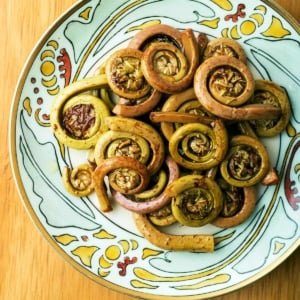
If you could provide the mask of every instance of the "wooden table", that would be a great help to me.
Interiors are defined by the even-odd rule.
[[[57,254],[36,229],[24,208],[16,191],[15,185],[10,167],[7,144],[8,144],[7,128],[12,97],[17,79],[28,55],[40,36],[58,16],[75,2],[74,0],[11,0],[7,1],[1,0],[0,8],[1,40],[0,55],[1,77],[0,81],[1,101],[0,113],[2,122],[0,129],[1,144],[0,151],[1,171],[0,188],[1,192],[0,229],[0,248],[0,299],[7,300],[60,300],[75,299],[128,300],[133,298],[119,294],[95,283],[81,274],[68,264]],[[300,293],[300,248],[283,263],[268,275],[247,287],[233,293],[217,298],[220,300],[251,299],[278,300],[283,299],[288,300],[299,299]],[[300,2],[296,0],[276,0],[285,8],[300,22]]]

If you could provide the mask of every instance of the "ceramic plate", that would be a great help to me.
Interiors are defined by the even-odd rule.
[[[242,287],[265,275],[288,257],[300,245],[300,196],[299,192],[300,158],[300,106],[296,105],[300,92],[300,70],[294,59],[300,58],[300,25],[272,2],[253,0],[242,3],[226,0],[179,0],[175,2],[171,0],[150,0],[128,1],[93,0],[79,2],[68,11],[47,31],[33,51],[22,73],[16,91],[11,113],[10,136],[11,158],[17,186],[27,209],[37,227],[60,254],[77,269],[98,283],[122,293],[149,299],[170,299],[175,296],[179,299],[202,299],[224,294]],[[292,115],[287,129],[279,136],[264,141],[269,151],[271,159],[281,178],[278,186],[259,187],[259,198],[253,215],[242,225],[222,230],[210,225],[200,228],[201,232],[211,233],[220,240],[213,253],[178,252],[166,251],[155,247],[141,236],[135,228],[130,213],[116,205],[110,214],[100,213],[95,195],[81,198],[73,197],[64,190],[61,177],[62,167],[76,165],[86,159],[86,153],[69,149],[58,144],[49,125],[49,111],[54,98],[67,84],[92,74],[109,53],[126,45],[133,35],[149,24],[168,24],[179,29],[191,28],[196,32],[205,32],[209,38],[224,36],[232,38],[243,44],[248,57],[248,62],[256,78],[263,78],[275,81],[286,89],[292,105]]]

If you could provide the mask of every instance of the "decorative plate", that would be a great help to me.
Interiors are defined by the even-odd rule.
[[[98,283],[122,293],[147,299],[199,299],[222,295],[247,285],[268,273],[288,257],[300,245],[300,196],[299,192],[300,158],[300,107],[297,103],[300,92],[300,70],[294,59],[300,58],[300,25],[272,2],[255,0],[244,2],[224,0],[179,0],[175,2],[171,0],[143,0],[129,1],[91,0],[79,2],[58,19],[45,34],[34,49],[21,75],[12,106],[10,125],[10,143],[11,159],[17,185],[26,207],[35,224],[54,248],[74,267]],[[90,75],[107,55],[116,49],[126,45],[133,35],[146,26],[159,23],[168,24],[179,29],[191,28],[196,32],[205,32],[210,38],[225,36],[239,41],[245,48],[250,66],[256,77],[272,80],[284,87],[288,94],[292,105],[292,115],[287,129],[275,138],[264,140],[270,153],[272,162],[281,177],[279,185],[259,188],[259,199],[254,212],[250,218],[240,226],[222,230],[208,224],[200,230],[211,233],[220,240],[213,253],[178,252],[166,251],[155,247],[141,236],[133,223],[130,213],[116,205],[110,214],[104,214],[99,211],[95,196],[76,198],[66,192],[61,180],[62,168],[66,165],[77,165],[87,157],[81,152],[58,146],[49,123],[49,111],[54,98],[67,84]]]

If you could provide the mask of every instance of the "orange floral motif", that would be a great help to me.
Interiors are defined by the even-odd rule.
[[[288,162],[287,170],[285,174],[284,185],[284,189],[286,197],[290,205],[294,210],[298,210],[299,209],[300,201],[299,191],[296,186],[296,182],[291,178],[292,169],[292,165],[293,159]],[[299,150],[300,146],[300,141],[298,141],[292,150],[291,155],[291,157],[295,157],[296,152]],[[299,165],[299,164],[293,169],[296,171],[300,170]]]
[[[71,69],[72,67],[70,58],[68,53],[66,49],[64,48],[63,47],[60,51],[61,55],[60,54],[57,58],[57,61],[63,63],[59,66],[59,70],[62,72],[60,76],[65,79],[65,86],[69,85],[71,77]]]
[[[124,262],[120,262],[120,260],[117,264],[117,267],[120,268],[119,274],[121,275],[119,276],[126,276],[126,269],[128,265],[133,264],[137,262],[137,258],[135,257],[134,256],[131,260],[127,255],[124,259]]]
[[[239,18],[239,17],[243,18],[247,15],[246,14],[243,10],[246,8],[245,4],[239,4],[237,8],[237,12],[233,14],[229,14],[224,17],[224,20],[227,21],[232,20],[232,22],[237,22]]]

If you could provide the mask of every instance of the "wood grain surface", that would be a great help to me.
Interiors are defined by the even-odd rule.
[[[0,7],[0,67],[1,105],[0,114],[2,122],[0,128],[1,145],[0,150],[1,171],[0,186],[0,230],[0,262],[0,300],[78,300],[100,299],[105,300],[128,300],[133,298],[108,289],[97,284],[80,273],[62,259],[46,241],[37,230],[26,211],[17,193],[10,166],[8,148],[8,126],[10,108],[14,90],[20,72],[30,52],[40,37],[53,21],[76,1],[73,0],[1,0]],[[300,249],[298,248],[287,260],[266,276],[236,292],[215,299],[221,300],[253,299],[260,300],[293,300],[300,299]],[[278,0],[277,2],[300,22],[300,2],[296,0]]]

